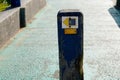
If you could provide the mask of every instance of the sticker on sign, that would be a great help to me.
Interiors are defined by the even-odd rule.
[[[62,17],[62,27],[63,29],[68,28],[76,28],[77,30],[78,26],[78,17],[74,16],[69,16],[71,17],[67,16],[64,16],[66,17]]]

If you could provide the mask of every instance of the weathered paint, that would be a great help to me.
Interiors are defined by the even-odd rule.
[[[60,69],[60,80],[83,80],[83,72],[81,72],[83,68],[82,69],[83,65],[83,61],[82,63],[83,55],[83,17],[82,13],[79,12],[79,10],[69,9],[71,10],[63,10],[59,11],[57,18],[58,16],[58,34],[59,50],[59,59],[60,59],[59,61],[60,65],[59,63]],[[64,28],[62,28],[63,20],[62,20],[63,18],[61,17],[66,17],[66,16],[70,18],[65,21],[70,21],[69,19],[72,18],[73,16],[77,17],[77,19],[75,23],[78,23],[73,25],[77,25],[79,27],[71,28],[72,24],[70,24],[70,22],[65,22],[68,23],[69,23],[69,28],[68,27]],[[67,30],[65,29],[71,29],[66,33],[65,34],[64,30]]]

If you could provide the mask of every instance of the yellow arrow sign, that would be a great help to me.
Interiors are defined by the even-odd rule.
[[[69,18],[66,18],[63,22],[68,28],[69,26]]]

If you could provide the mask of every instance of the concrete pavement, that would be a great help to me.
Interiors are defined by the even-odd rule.
[[[55,0],[47,0],[47,6],[36,15],[33,19],[27,26],[27,27],[22,30],[10,41],[8,46],[7,46],[3,49],[0,50],[0,80],[59,80],[59,72],[58,53],[57,32],[57,12],[61,9],[79,9],[83,12],[84,16],[84,79],[87,80],[120,80],[120,59],[119,61],[120,55],[120,35],[120,29],[115,21],[111,15],[109,11],[113,4],[111,0],[68,0],[59,0],[61,1]],[[118,14],[115,14],[114,9],[113,11],[114,15]]]

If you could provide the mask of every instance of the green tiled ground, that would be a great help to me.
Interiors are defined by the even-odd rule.
[[[85,80],[120,80],[120,49],[120,29],[110,14],[109,10],[112,9],[111,12],[114,15],[118,22],[120,22],[120,19],[118,13],[116,14],[115,10],[113,8],[112,4],[112,0],[59,0],[61,1],[55,0],[47,0],[47,4],[45,8],[43,9],[34,17],[32,22],[27,25],[27,27],[20,31],[6,48],[0,50],[0,80],[59,80],[59,65],[58,53],[57,32],[57,14],[59,10],[64,9],[80,9],[84,15],[84,76]]]

